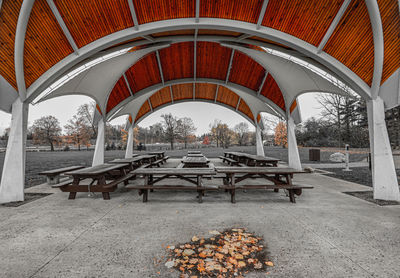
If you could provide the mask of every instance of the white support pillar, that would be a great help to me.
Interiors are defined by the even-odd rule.
[[[126,149],[125,158],[132,158],[133,150],[133,133],[134,129],[133,124],[129,124],[128,132],[127,145]]]
[[[287,132],[288,152],[288,161],[289,167],[293,168],[297,170],[301,170],[302,168],[297,143],[295,132],[295,125],[294,120],[291,115],[288,116],[287,125]]]
[[[399,188],[392,152],[385,121],[385,113],[383,100],[379,97],[377,99],[368,101],[367,104],[368,117],[370,141],[370,145],[372,157],[372,178],[374,193],[374,199],[400,201],[400,197]]]
[[[259,125],[257,123],[256,126],[256,151],[257,155],[264,156],[265,156],[264,151],[262,139],[261,133],[261,129]]]
[[[98,125],[98,129],[96,142],[94,155],[92,165],[93,166],[99,165],[104,163],[104,155],[105,147],[104,149],[105,143],[105,121],[103,118],[99,120]]]
[[[26,141],[27,123],[29,105],[21,101],[18,97],[12,105],[12,113],[11,128],[9,137],[7,147],[2,174],[0,188],[0,203],[5,203],[24,200],[25,174]]]

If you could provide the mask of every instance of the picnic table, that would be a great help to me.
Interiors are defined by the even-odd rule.
[[[111,161],[107,162],[109,163],[116,164],[126,164],[130,167],[128,167],[130,172],[131,171],[142,165],[143,160],[141,156],[136,155],[135,157],[129,158],[115,159]]]
[[[193,190],[198,192],[198,200],[201,204],[203,195],[206,190],[218,190],[217,187],[208,186],[204,186],[202,180],[203,176],[215,175],[215,171],[213,169],[205,168],[197,169],[199,168],[139,168],[134,171],[134,174],[144,176],[144,183],[142,186],[138,185],[129,185],[124,188],[134,190],[139,190],[139,195],[143,194],[143,202],[148,202],[148,191],[156,189],[165,190]],[[177,178],[188,182],[196,186],[176,185],[156,185],[154,184],[168,178]]]
[[[191,154],[201,154],[201,151],[189,151],[186,153]]]
[[[239,164],[243,164],[249,166],[253,166],[258,167],[262,166],[277,167],[278,163],[280,160],[276,158],[256,155],[253,155],[241,152],[224,152],[224,157],[220,157],[223,161],[223,162],[227,161],[230,165],[235,165],[239,166]]]
[[[302,192],[302,189],[311,189],[311,186],[303,186],[293,185],[292,180],[294,174],[303,174],[308,172],[291,168],[265,167],[214,167],[217,173],[225,174],[224,185],[220,187],[230,192],[231,196],[231,202],[235,204],[235,189],[273,189],[277,192],[281,189],[287,190],[291,202],[295,204],[295,195],[301,196]],[[256,178],[262,178],[273,183],[274,184],[241,185],[236,184],[247,179],[253,179]]]
[[[152,151],[154,152],[149,152],[148,155],[155,155],[157,159],[161,159],[165,157],[165,151]]]
[[[183,168],[208,168],[208,165],[209,161],[206,157],[202,155],[203,156],[184,156],[181,162],[183,163]]]
[[[189,153],[188,152],[187,157],[204,157],[204,155],[200,153]]]
[[[128,164],[109,164],[107,163],[99,165],[68,172],[64,173],[67,175],[72,176],[73,180],[60,185],[59,187],[61,191],[66,192],[70,192],[69,199],[75,199],[77,192],[89,192],[89,196],[93,192],[102,192],[103,198],[105,200],[109,200],[110,198],[109,192],[114,192],[118,184],[124,182],[127,184],[128,179],[133,176],[131,173],[127,174],[126,171]],[[120,170],[120,177],[117,178],[108,183],[106,179],[110,177],[110,173],[116,170]],[[91,182],[88,184],[86,179],[91,179]],[[82,182],[86,180],[86,184]]]
[[[54,185],[59,183],[60,181],[60,175],[66,173],[66,172],[81,169],[85,167],[80,165],[78,166],[71,166],[55,169],[44,171],[39,173],[39,175],[43,175],[46,176],[47,180],[47,183],[50,185]]]

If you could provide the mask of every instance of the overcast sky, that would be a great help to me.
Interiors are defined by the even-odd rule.
[[[178,117],[188,117],[192,118],[197,129],[196,134],[200,135],[209,131],[209,126],[215,119],[219,119],[226,123],[231,127],[242,121],[247,121],[242,116],[224,107],[213,104],[197,102],[189,102],[172,105],[155,112],[141,122],[140,126],[147,127],[161,120],[160,116],[164,113],[171,113]],[[90,97],[82,96],[65,96],[49,100],[36,105],[30,105],[28,122],[30,126],[34,120],[43,116],[52,115],[59,119],[61,126],[64,126],[71,117],[76,113],[77,109],[80,105],[91,101]],[[319,115],[318,104],[315,99],[315,94],[307,94],[301,96],[299,101],[303,120]],[[10,125],[11,115],[0,111],[0,135]],[[125,123],[125,117],[121,117],[111,122],[114,124],[121,124]]]

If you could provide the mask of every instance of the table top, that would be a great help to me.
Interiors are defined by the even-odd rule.
[[[154,155],[165,154],[165,151],[151,151],[153,152],[149,152],[148,155]]]
[[[65,173],[65,175],[78,176],[92,176],[105,174],[109,172],[109,171],[116,170],[129,166],[129,164],[117,163],[119,164],[112,164],[107,163],[103,164],[86,168],[85,168],[78,170]]]
[[[210,161],[204,156],[186,156],[182,158],[182,163],[187,164],[206,164]]]
[[[259,174],[292,174],[309,173],[309,172],[302,170],[297,170],[292,168],[282,167],[233,167],[219,166],[215,166],[215,170],[219,173],[238,173]]]
[[[168,174],[177,175],[214,175],[216,174],[214,170],[215,169],[207,168],[140,168],[133,171],[136,174],[155,175],[159,174],[164,175],[170,175]]]
[[[137,162],[138,160],[138,156],[134,156],[136,157],[129,158],[125,158],[115,159],[111,161],[107,162],[110,163],[130,163]]]
[[[189,151],[186,153],[191,154],[201,154],[201,151]]]
[[[226,154],[230,154],[235,156],[244,157],[255,160],[260,161],[269,161],[273,162],[276,161],[280,161],[280,159],[275,158],[271,157],[255,155],[239,152],[223,152]]]
[[[204,157],[204,155],[200,153],[199,154],[195,153],[189,153],[188,152],[187,157]]]

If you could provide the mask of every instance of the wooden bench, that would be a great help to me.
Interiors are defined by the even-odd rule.
[[[219,156],[220,160],[221,158],[223,163],[227,162],[229,164],[227,165],[236,166],[240,163],[239,162],[233,159],[229,158],[225,156]]]
[[[55,185],[60,184],[60,175],[70,171],[72,171],[84,168],[84,166],[68,166],[70,167],[66,167],[55,169],[44,171],[39,173],[39,175],[43,175],[47,177],[47,183],[50,185]]]
[[[142,186],[138,185],[129,185],[125,189],[138,190],[140,195],[143,194],[143,202],[148,202],[148,191],[151,191],[155,189],[168,190],[192,190],[198,192],[198,199],[199,203],[202,203],[202,197],[206,190],[218,190],[218,187],[204,186],[202,180],[203,176],[215,175],[214,169],[202,168],[149,168],[147,169],[141,168],[134,171],[133,173],[137,175],[144,175],[144,183]],[[175,186],[167,185],[153,185],[167,178],[177,178],[186,181],[195,185],[196,186],[173,185]]]
[[[298,186],[292,184],[292,178],[294,174],[307,173],[306,171],[289,168],[267,167],[215,167],[216,173],[225,174],[224,185],[219,187],[231,193],[231,202],[235,204],[235,189],[242,189],[246,190],[251,189],[273,189],[277,192],[281,189],[287,190],[291,202],[295,204],[295,195],[301,195],[303,189],[311,189],[311,186]],[[238,183],[247,179],[254,179],[259,178],[266,179],[274,184],[245,185],[235,185]]]
[[[163,159],[163,163],[167,161],[170,157],[169,156],[165,156],[161,159]]]
[[[151,167],[155,166],[160,167],[161,164],[163,164],[164,160],[162,157],[161,159],[159,159],[150,163],[151,166],[149,167]]]

